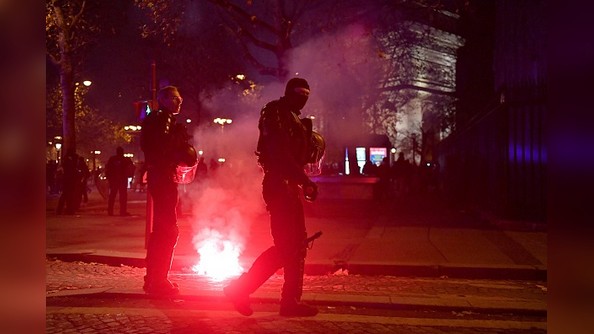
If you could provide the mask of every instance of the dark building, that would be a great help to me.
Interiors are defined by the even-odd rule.
[[[546,193],[546,157],[544,123],[546,111],[545,81],[546,77],[544,6],[544,1],[472,1],[460,18],[461,32],[467,43],[459,50],[457,65],[457,92],[459,100],[456,116],[456,130],[438,145],[442,188],[456,204],[467,209],[476,209],[503,218],[544,220]]]

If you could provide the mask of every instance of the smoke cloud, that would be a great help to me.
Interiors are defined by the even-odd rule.
[[[254,153],[256,146],[258,133],[257,128],[258,112],[250,112],[250,110],[259,110],[250,105],[231,102],[239,100],[237,95],[233,96],[233,100],[224,98],[229,93],[224,93],[208,101],[210,110],[246,110],[247,116],[230,117],[229,113],[223,117],[232,119],[232,123],[224,125],[214,125],[204,130],[197,131],[194,135],[196,149],[204,152],[205,161],[208,165],[207,178],[197,178],[192,185],[189,194],[193,216],[195,220],[193,228],[195,233],[193,241],[197,250],[202,246],[204,241],[214,238],[222,240],[229,240],[243,250],[246,239],[249,235],[250,227],[254,220],[260,219],[265,211],[265,207],[261,194],[262,173],[259,167]],[[218,160],[224,158],[224,163]]]
[[[201,99],[204,106],[215,117],[231,118],[233,123],[220,126],[203,127],[194,134],[196,150],[203,150],[207,164],[212,161],[219,166],[215,172],[210,165],[207,178],[194,181],[189,192],[192,209],[195,220],[194,228],[195,232],[194,243],[197,250],[206,239],[218,237],[222,234],[243,248],[249,234],[251,224],[264,217],[265,205],[261,195],[262,172],[259,167],[254,153],[257,144],[259,112],[266,103],[283,95],[285,82],[270,82],[257,88],[257,94],[242,96],[233,84],[228,87]],[[294,49],[290,56],[289,68],[291,75],[306,78],[311,88],[310,98],[301,116],[315,116],[314,127],[326,137],[327,143],[347,141],[362,132],[360,119],[363,98],[371,88],[375,89],[380,75],[380,59],[365,26],[353,25],[340,32],[307,41]],[[223,157],[226,161],[220,165],[214,162]]]
[[[368,29],[360,24],[353,24],[338,32],[331,34],[326,34],[318,38],[310,40],[297,47],[291,55],[290,68],[292,72],[307,79],[311,87],[310,101],[304,110],[305,115],[312,113],[318,120],[316,124],[321,132],[327,137],[327,141],[333,141],[342,143],[354,141],[363,131],[362,126],[363,105],[366,98],[376,90],[382,73],[382,59],[379,55],[373,39]]]

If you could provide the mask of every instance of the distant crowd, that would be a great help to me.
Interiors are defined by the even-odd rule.
[[[439,189],[438,174],[438,165],[434,163],[425,163],[417,165],[404,158],[402,151],[391,165],[388,157],[384,157],[379,165],[368,159],[365,163],[362,168],[354,168],[354,172],[350,172],[350,176],[378,177],[379,178],[376,189],[376,198],[383,199],[393,196],[414,194],[419,193],[432,192]],[[339,163],[327,163],[323,165],[321,174],[326,176],[339,175],[343,175]]]
[[[55,160],[48,161],[46,165],[46,175],[47,191],[51,194],[60,195],[56,211],[57,214],[74,214],[83,204],[88,202],[88,192],[89,190],[88,183],[91,173],[84,158],[80,156],[73,150],[69,150],[62,158],[59,165]]]
[[[88,195],[91,191],[91,187],[93,184],[104,199],[108,200],[110,191],[106,176],[105,169],[100,167],[94,170],[90,170],[84,158],[73,151],[65,155],[59,163],[54,160],[49,160],[46,165],[47,194],[60,196],[56,210],[56,214],[73,214],[88,202]],[[438,178],[438,166],[434,164],[426,164],[418,166],[405,158],[403,153],[399,153],[398,158],[391,164],[386,156],[379,165],[368,159],[361,169],[357,169],[351,176],[358,176],[377,177],[378,181],[375,191],[376,198],[385,199],[390,197],[435,191],[439,189]],[[141,161],[136,163],[126,177],[130,182],[126,184],[126,191],[145,192],[147,185],[145,163]],[[211,158],[207,164],[204,157],[199,157],[196,172],[196,178],[198,182],[216,174],[222,164]],[[343,174],[338,162],[322,164],[321,174],[327,176]]]
[[[58,161],[49,159],[46,163],[46,193],[51,196],[59,196],[58,204],[55,213],[73,215],[88,203],[88,196],[94,187],[103,198],[108,201],[108,213],[113,214],[113,204],[110,200],[110,193],[113,194],[115,187],[111,191],[106,168],[99,166],[95,169],[89,168],[85,159],[75,152],[68,152]],[[146,167],[144,161],[138,161],[133,166],[125,168],[121,173],[126,180],[126,191],[141,192],[146,192],[147,186]],[[204,157],[200,157],[197,165],[196,176],[196,181],[200,181],[214,175],[222,164],[211,158],[207,164]],[[121,215],[127,215],[124,204],[120,199]],[[118,179],[120,172],[116,172],[117,176],[111,175],[112,179]]]

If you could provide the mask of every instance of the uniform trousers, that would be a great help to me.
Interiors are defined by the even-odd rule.
[[[249,270],[237,279],[235,288],[248,295],[254,292],[278,270],[283,267],[284,275],[284,282],[281,295],[281,301],[300,301],[302,295],[304,267],[307,246],[306,241],[307,235],[303,207],[300,197],[299,186],[272,174],[266,173],[263,182],[263,197],[270,215],[270,223],[273,245],[262,253],[254,262]]]
[[[152,231],[149,236],[146,258],[146,281],[157,281],[166,280],[171,266],[175,247],[177,243],[179,234],[179,229],[177,223],[176,207],[178,200],[178,192],[177,185],[173,180],[173,174],[167,171],[156,169],[149,169],[147,176],[148,189],[152,198],[153,206],[153,222]]]

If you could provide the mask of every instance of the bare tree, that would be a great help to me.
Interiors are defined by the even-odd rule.
[[[134,0],[134,4],[144,13],[140,27],[141,37],[148,43],[150,56],[156,61],[159,75],[162,81],[174,81],[183,91],[187,111],[191,111],[197,113],[193,117],[195,124],[212,124],[202,122],[210,112],[204,105],[202,98],[208,99],[215,92],[227,87],[230,83],[244,84],[233,79],[238,75],[245,74],[247,65],[241,55],[238,44],[232,42],[237,38],[225,26],[221,21],[218,15],[213,15],[214,7],[207,1],[188,1]]]
[[[82,48],[88,44],[92,35],[98,32],[98,26],[91,23],[87,18],[88,6],[86,0],[79,1],[47,0],[46,5],[46,43],[48,56],[59,69],[60,85],[62,92],[62,106],[63,110],[62,117],[64,146],[64,151],[76,148],[75,115],[75,100],[74,96],[76,67],[80,64],[78,57]]]
[[[263,75],[271,75],[283,80],[288,76],[287,60],[287,54],[293,47],[292,39],[296,25],[307,10],[312,8],[314,1],[309,0],[293,1],[276,0],[272,1],[250,1],[208,0],[219,8],[222,13],[221,17],[224,21],[226,26],[238,39],[243,50],[244,57]],[[272,55],[272,63],[270,60]]]
[[[178,30],[182,21],[182,17],[186,9],[187,3],[183,1],[157,0],[134,0],[134,4],[139,8],[145,11],[148,21],[140,26],[142,38],[156,37],[167,45],[171,45],[175,39]]]
[[[85,101],[85,96],[88,92],[89,88],[81,84],[75,84],[74,94],[75,116],[76,121],[75,126],[75,132],[77,140],[77,146],[81,152],[88,152],[99,149],[104,150],[111,149],[114,145],[119,145],[131,142],[131,136],[125,132],[123,126],[107,118],[91,107]],[[46,131],[49,133],[55,133],[60,131],[62,127],[63,102],[62,91],[59,85],[51,84],[47,87],[46,102]]]
[[[208,10],[218,10],[219,27],[224,29],[234,38],[225,40],[232,43],[234,39],[242,42],[238,44],[242,51],[242,58],[246,60],[263,74],[281,77],[286,74],[286,68],[284,62],[286,52],[292,48],[291,38],[295,20],[301,16],[309,0],[292,2],[276,1],[255,2],[249,1],[207,0],[213,5]],[[142,27],[141,35],[145,38],[155,37],[169,46],[174,46],[181,39],[191,34],[181,34],[184,24],[184,16],[194,5],[192,1],[142,0],[134,0],[135,5],[144,11],[148,20]],[[267,64],[261,56],[255,55],[255,48],[268,50],[276,58],[277,64]]]
[[[79,121],[84,122],[89,119],[98,117],[104,119],[98,115],[93,115],[99,111],[86,105],[80,105],[84,100],[77,100],[76,91],[81,87],[76,85],[83,70],[84,61],[93,45],[98,42],[100,37],[115,34],[125,21],[126,10],[131,3],[127,1],[110,2],[99,0],[46,0],[46,52],[47,58],[58,70],[61,102],[58,110],[53,111],[62,115],[62,123],[63,151],[65,152],[70,149],[77,149],[77,140],[80,132],[77,132],[77,117],[88,111],[86,118]],[[96,129],[102,129],[101,125]],[[54,86],[50,86],[50,91]]]
[[[236,43],[243,52],[237,56],[248,62],[262,75],[270,75],[284,82],[290,69],[288,59],[291,54],[310,39],[331,34],[354,24],[359,24],[372,34],[376,51],[375,58],[381,59],[382,66],[375,82],[357,82],[360,77],[357,67],[369,69],[368,60],[375,62],[373,54],[362,60],[354,56],[341,63],[340,68],[335,68],[336,63],[320,64],[326,61],[322,56],[315,65],[325,73],[339,73],[343,77],[347,77],[351,86],[360,85],[356,95],[325,97],[327,103],[335,103],[332,108],[320,108],[342,113],[326,119],[333,119],[331,126],[335,129],[324,134],[360,131],[366,127],[368,132],[388,135],[394,145],[398,140],[396,124],[401,121],[403,111],[411,101],[421,98],[430,100],[434,106],[431,111],[448,110],[454,95],[454,80],[455,52],[460,43],[455,34],[455,15],[450,15],[452,8],[447,8],[444,4],[452,3],[438,0],[390,0],[292,1],[274,0],[260,1],[208,0],[218,11],[222,25],[234,38],[228,41]],[[359,47],[358,41],[351,43],[347,40],[333,40],[332,48],[346,50]],[[174,26],[157,23],[158,32],[171,37]],[[159,9],[162,0],[135,0],[147,4],[147,8]],[[174,12],[169,8],[153,17],[163,20]],[[440,124],[452,118],[440,117]],[[185,11],[178,7],[177,12]]]

